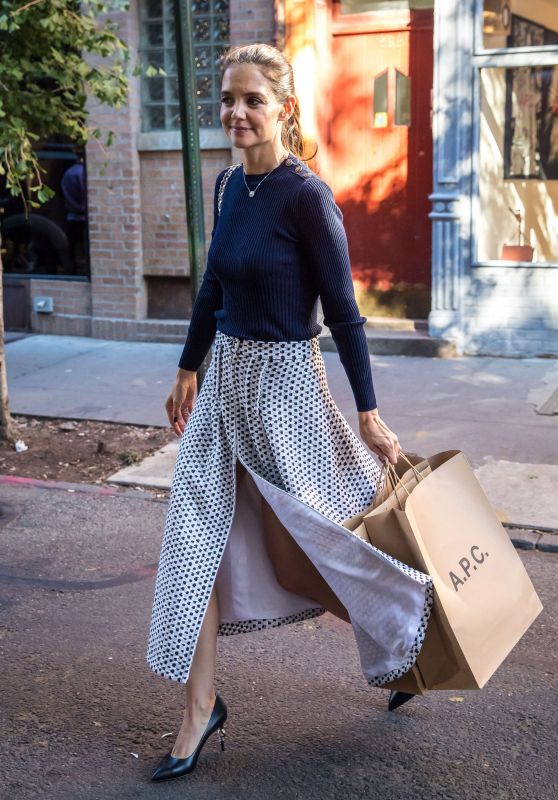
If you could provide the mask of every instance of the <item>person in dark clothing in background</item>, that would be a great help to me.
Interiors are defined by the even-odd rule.
[[[66,230],[70,245],[74,265],[73,274],[83,274],[85,270],[85,234],[87,218],[85,174],[85,167],[82,159],[68,167],[61,180],[61,186],[66,208]]]

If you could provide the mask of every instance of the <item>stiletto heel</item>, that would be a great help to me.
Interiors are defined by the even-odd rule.
[[[172,750],[165,755],[154,770],[151,777],[151,781],[160,781],[178,777],[190,773],[195,769],[199,755],[208,737],[218,729],[222,751],[224,748],[224,737],[225,733],[224,724],[227,718],[227,708],[220,696],[216,695],[214,706],[210,718],[197,746],[191,754],[184,758],[178,758],[172,755]]]
[[[415,694],[392,690],[390,692],[388,704],[388,710],[392,711],[396,709],[416,696]]]

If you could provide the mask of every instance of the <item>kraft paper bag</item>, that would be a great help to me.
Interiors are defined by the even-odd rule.
[[[434,606],[424,642],[414,668],[385,687],[418,693],[431,689],[481,689],[543,609],[522,562],[478,481],[465,455],[459,449],[435,454],[427,459],[429,470],[418,464],[403,474],[401,484],[408,489],[397,492],[397,503],[393,503],[393,492],[384,502],[368,511],[356,526],[367,533],[369,541],[383,551],[429,574],[433,580],[435,592]]]

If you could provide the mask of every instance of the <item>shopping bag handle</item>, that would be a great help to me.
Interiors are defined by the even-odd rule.
[[[399,483],[404,489],[409,497],[410,493],[405,485],[397,473],[394,466],[394,465],[387,461],[383,463],[382,469],[382,473],[385,471],[386,476],[390,481],[400,506],[402,508],[397,491],[398,485]],[[424,480],[424,476],[415,467],[401,450],[400,455],[409,465],[413,470],[418,481]]]
[[[425,478],[424,477],[416,467],[407,457],[403,451],[400,452],[400,457],[402,457],[409,465],[413,470],[417,478],[417,480],[422,480]]]
[[[388,461],[383,462],[382,471],[386,470],[386,475],[390,477],[392,484],[394,479],[398,482],[402,482],[400,478],[395,470],[394,466]],[[408,459],[406,455],[401,451],[399,455],[407,462],[414,472],[417,479],[417,481],[423,480],[424,477],[412,462]],[[410,493],[407,491],[408,495]]]

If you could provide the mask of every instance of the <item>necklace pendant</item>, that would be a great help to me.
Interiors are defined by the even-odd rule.
[[[254,197],[255,193],[255,191],[254,190],[250,190],[249,193],[249,197]]]

